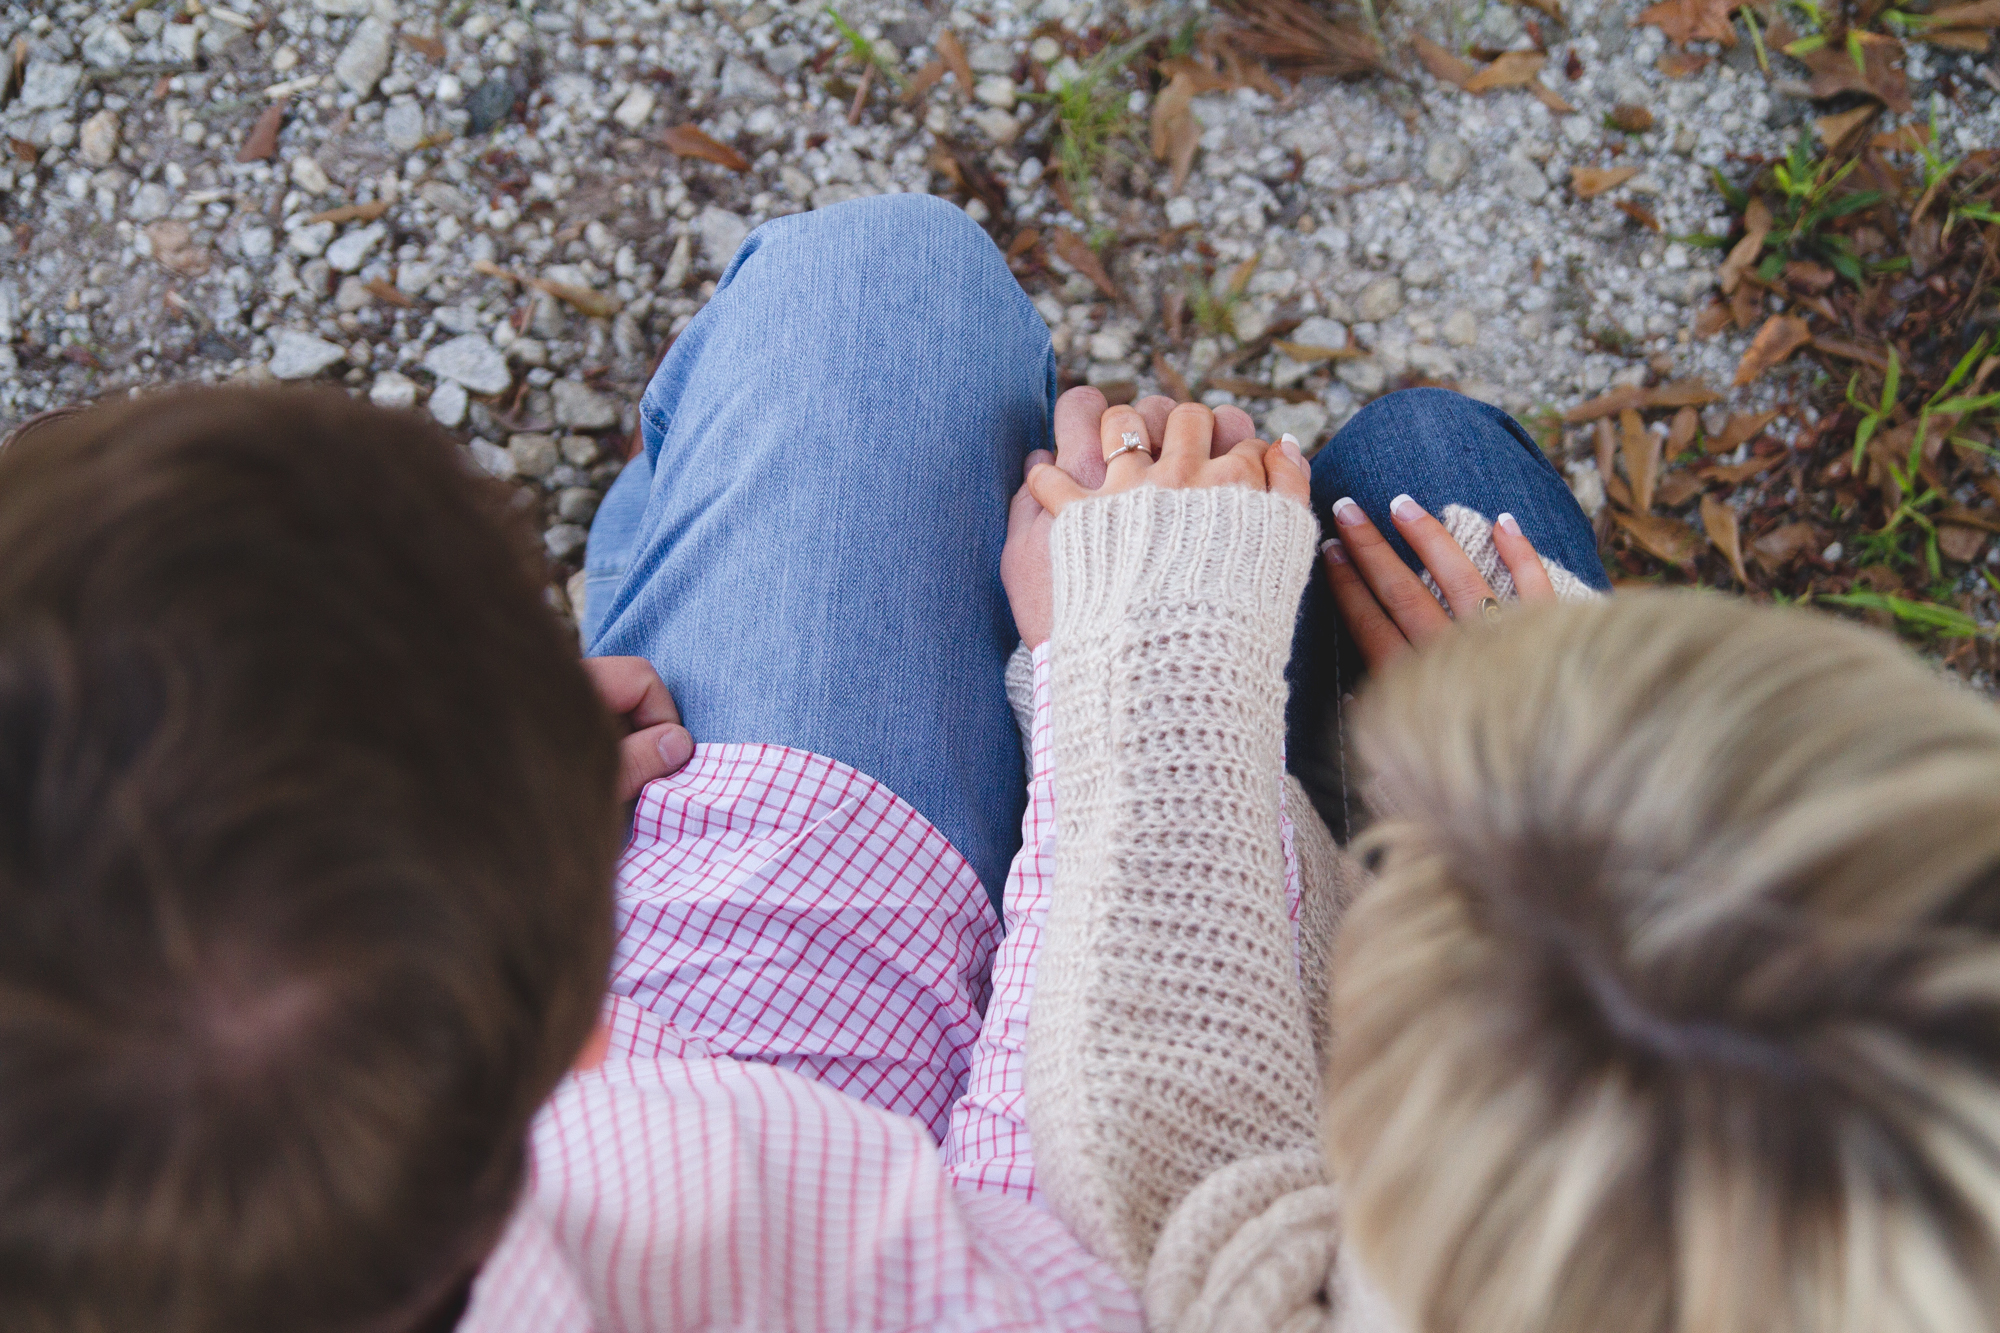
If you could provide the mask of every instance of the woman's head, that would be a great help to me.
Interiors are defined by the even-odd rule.
[[[1381,877],[1348,914],[1337,957],[1326,1137],[1361,1260],[1416,1333],[1785,1333],[1989,1328],[2000,1309],[2000,710],[1937,676],[1884,636],[1819,616],[1664,593],[1525,612],[1419,655],[1378,682],[1366,700],[1360,734],[1382,820],[1367,840]]]

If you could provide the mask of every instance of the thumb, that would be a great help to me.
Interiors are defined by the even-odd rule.
[[[1086,490],[1057,466],[1044,463],[1030,470],[1027,479],[1027,489],[1042,508],[1053,514],[1058,514],[1069,504],[1088,497],[1093,493]]]

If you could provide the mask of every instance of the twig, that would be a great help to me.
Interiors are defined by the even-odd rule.
[[[876,67],[872,62],[865,66],[852,104],[849,111],[847,119],[851,126],[859,124],[871,86]]]

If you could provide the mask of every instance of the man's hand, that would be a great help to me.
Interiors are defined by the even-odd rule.
[[[640,657],[601,657],[584,659],[583,666],[603,703],[622,720],[630,733],[620,743],[619,800],[634,800],[647,782],[672,774],[685,766],[694,753],[694,739],[682,724],[666,686],[650,662]]]
[[[1053,517],[1024,485],[1011,503],[1008,534],[1002,556],[1001,574],[1022,640],[1032,649],[1048,639],[1053,619],[1049,532]],[[1064,393],[1055,405],[1053,427],[1058,452],[1052,461],[1046,451],[1037,451],[1026,460],[1026,473],[1050,461],[1084,490],[1096,491],[1106,485],[1107,470],[1102,443],[1107,404],[1101,391],[1081,386]],[[1242,409],[1227,406],[1214,411],[1210,456],[1218,459],[1255,435],[1253,421]],[[1177,404],[1157,394],[1141,400],[1128,410],[1137,412],[1148,441],[1165,439],[1169,415]]]

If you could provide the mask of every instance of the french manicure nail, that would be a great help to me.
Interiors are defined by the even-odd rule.
[[[1348,558],[1344,548],[1344,544],[1335,536],[1321,543],[1320,548],[1322,555],[1332,562],[1343,564],[1348,562]]]
[[[1390,505],[1390,510],[1393,516],[1404,521],[1412,521],[1422,516],[1424,511],[1409,494],[1400,494],[1393,499]]]
[[[1495,521],[1495,526],[1505,531],[1511,535],[1521,536],[1521,530],[1516,520],[1511,514],[1502,512]]]
[[[1296,437],[1290,433],[1286,433],[1281,436],[1280,447],[1285,457],[1295,466],[1303,470],[1305,465],[1300,444]]]
[[[1333,505],[1333,512],[1336,522],[1344,526],[1355,526],[1365,521],[1365,514],[1360,506],[1349,497],[1342,497]]]

